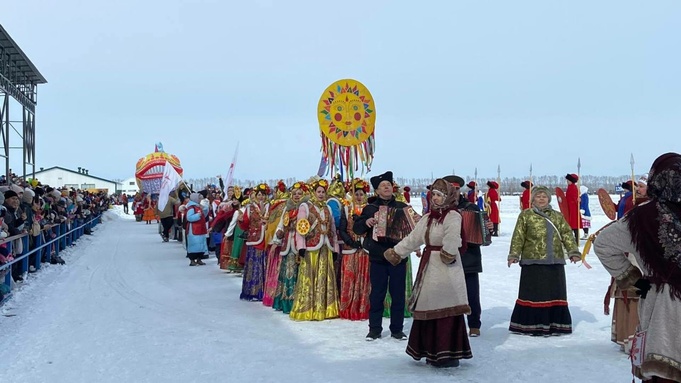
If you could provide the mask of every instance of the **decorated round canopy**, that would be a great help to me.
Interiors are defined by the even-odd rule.
[[[166,161],[171,164],[177,173],[182,177],[183,170],[180,164],[180,160],[174,155],[164,152],[161,145],[157,143],[156,151],[141,158],[137,161],[135,175],[138,186],[140,190],[150,194],[159,193],[161,187]]]
[[[345,179],[352,179],[354,171],[359,170],[360,165],[369,172],[373,157],[375,144],[374,136],[376,113],[373,98],[367,88],[357,80],[349,79],[344,79],[335,82],[325,89],[318,103],[317,113],[322,141],[322,148],[323,156],[328,162],[332,170],[338,170]]]

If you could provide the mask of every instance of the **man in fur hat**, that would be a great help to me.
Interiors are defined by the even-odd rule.
[[[389,171],[380,175],[371,178],[370,181],[377,195],[368,199],[368,205],[363,208],[361,215],[354,221],[353,230],[357,235],[365,235],[363,246],[369,254],[371,264],[370,271],[371,290],[370,297],[369,332],[366,337],[366,341],[372,341],[382,337],[382,317],[386,293],[389,289],[392,299],[390,311],[391,317],[390,329],[392,337],[399,340],[408,340],[403,331],[405,302],[406,271],[407,257],[395,267],[384,258],[384,252],[399,243],[387,239],[377,241],[373,240],[373,230],[377,222],[375,215],[381,206],[388,206],[389,208],[400,209],[407,207],[405,203],[396,201],[393,192],[393,173]]]

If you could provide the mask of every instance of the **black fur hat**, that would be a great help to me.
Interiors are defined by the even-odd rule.
[[[393,183],[393,175],[392,171],[388,171],[380,175],[375,176],[370,179],[371,184],[374,189],[378,189],[379,186],[382,181],[389,181],[392,185]]]

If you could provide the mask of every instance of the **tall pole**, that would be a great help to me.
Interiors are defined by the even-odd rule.
[[[582,158],[578,157],[577,168],[578,171],[577,176],[578,174],[577,181],[577,189],[578,195],[577,204],[576,209],[577,207],[576,215],[577,219],[578,233],[579,235],[579,230],[582,226],[581,221],[581,216],[580,212],[581,208],[580,203],[581,205],[581,192],[580,188],[581,178],[581,159]]]
[[[497,181],[499,184],[499,189],[501,189],[501,184],[500,169],[500,165],[499,163],[497,170]]]
[[[533,167],[531,162],[529,169],[529,183],[528,188],[529,192],[528,201],[528,207],[531,207],[532,205],[532,198],[533,178]],[[522,212],[522,208],[521,206],[521,210]]]
[[[475,198],[475,202],[477,206],[478,196],[478,179],[477,175],[478,175],[477,167],[475,167],[474,172],[474,182],[475,186],[473,190]]]
[[[636,203],[636,192],[635,187],[636,185],[634,171],[634,167],[635,163],[633,153],[631,153],[630,160],[631,170],[632,190],[632,201],[634,206]]]
[[[532,164],[530,164],[529,171],[529,183],[530,181],[529,189],[531,195],[533,184],[532,182],[533,178],[533,169]]]
[[[497,203],[497,207],[499,211],[499,215],[500,217],[500,213],[501,207],[500,208],[501,201],[501,181],[500,172],[501,172],[500,168],[500,164],[498,164],[497,171],[497,183],[499,184],[498,197],[499,199]],[[499,223],[501,223],[501,218],[499,217]],[[498,231],[497,229],[497,233],[498,235]]]

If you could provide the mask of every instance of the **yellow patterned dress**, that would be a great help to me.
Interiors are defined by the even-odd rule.
[[[333,252],[338,252],[336,230],[332,214],[325,202],[311,201],[299,205],[297,221],[307,220],[309,224],[309,232],[301,234],[301,230],[297,230],[295,239],[297,249],[305,249],[304,254],[300,262],[294,296],[294,303],[290,315],[293,320],[304,321],[332,319],[339,316],[339,300],[333,262]]]

